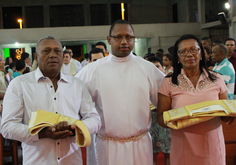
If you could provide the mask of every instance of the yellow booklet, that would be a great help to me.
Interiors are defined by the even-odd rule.
[[[215,100],[213,101],[207,101],[195,104],[189,105],[175,109],[170,110],[163,113],[164,123],[169,127],[174,129],[178,129],[182,128],[202,122],[209,120],[217,116],[236,116],[236,100]]]
[[[74,119],[73,118],[58,114],[55,113],[42,110],[38,110],[37,112],[32,112],[31,115],[31,121],[30,119],[28,128],[31,135],[34,135],[41,131],[44,128],[50,126],[54,126],[54,124],[58,123],[61,121],[67,121],[68,123],[68,125],[73,125],[72,124],[76,126],[75,132],[76,140],[77,145],[81,147],[86,147],[90,145],[91,141],[91,137],[89,132],[83,121],[78,120]]]

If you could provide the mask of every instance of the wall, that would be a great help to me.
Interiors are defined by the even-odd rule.
[[[50,35],[55,37],[62,41],[64,45],[68,44],[84,44],[95,43],[100,40],[106,40],[109,30],[110,26],[85,26],[81,27],[66,27],[48,28],[12,29],[4,29],[0,30],[0,48],[4,46],[4,44],[14,44],[15,42],[22,43],[35,43],[41,38],[45,36]],[[174,44],[177,38],[184,34],[193,34],[199,36],[201,35],[200,27],[200,23],[166,23],[164,24],[149,24],[133,25],[135,33],[136,38],[149,39],[145,41],[145,43],[142,42],[142,51],[137,49],[139,51],[135,52],[139,55],[147,53],[147,49],[151,47],[152,52],[155,53],[159,48],[166,49]]]

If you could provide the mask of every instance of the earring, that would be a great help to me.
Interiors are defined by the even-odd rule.
[[[179,65],[179,60],[178,63]]]

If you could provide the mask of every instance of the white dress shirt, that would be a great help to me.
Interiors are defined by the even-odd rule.
[[[54,89],[53,84],[48,77],[44,77],[39,68],[37,70],[15,78],[10,84],[6,92],[3,106],[4,108],[2,122],[2,133],[5,138],[18,140],[22,142],[23,152],[23,165],[53,165],[57,164],[64,165],[75,165],[82,164],[81,151],[79,146],[75,142],[75,137],[69,137],[64,139],[56,140],[47,138],[43,139],[38,139],[38,134],[33,136],[29,134],[28,125],[30,119],[31,113],[40,109],[68,116],[77,119],[82,120],[87,127],[90,133],[93,134],[97,132],[101,125],[100,118],[94,106],[90,96],[84,84],[77,78],[62,73],[59,81],[58,82],[58,87],[56,91]]]

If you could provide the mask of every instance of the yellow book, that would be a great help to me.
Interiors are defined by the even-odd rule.
[[[236,116],[236,100],[216,100],[212,101],[207,101],[195,104],[189,105],[175,109],[170,110],[163,113],[164,123],[169,127],[174,129],[178,129],[182,128],[202,122],[212,119],[213,117],[220,116]]]
[[[34,135],[41,131],[44,128],[49,126],[53,126],[61,121],[67,121],[68,123],[68,125],[73,125],[72,124],[76,126],[75,132],[76,140],[77,145],[81,147],[86,147],[90,145],[91,141],[90,133],[89,132],[83,121],[77,120],[70,117],[58,114],[55,113],[42,110],[38,110],[37,112],[32,112],[31,115],[31,121],[30,119],[28,128],[31,135]]]

